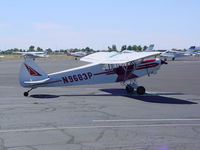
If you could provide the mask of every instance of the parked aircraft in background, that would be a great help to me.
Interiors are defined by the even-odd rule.
[[[71,56],[74,56],[75,58],[79,57],[83,57],[87,55],[89,55],[85,52],[81,51],[76,52],[72,52],[69,50],[67,50],[67,54]]]
[[[73,52],[75,53],[70,53],[70,55],[77,57],[83,57],[87,55],[87,53],[85,52]]]
[[[90,64],[80,67],[62,71],[49,74],[47,74],[33,61],[32,57],[26,56],[25,57],[24,61],[21,66],[20,70],[20,74],[19,81],[22,87],[31,88],[26,92],[24,92],[24,96],[28,96],[31,90],[40,87],[45,87],[68,86],[81,85],[92,84],[102,84],[120,82],[126,86],[126,91],[131,94],[134,90],[141,95],[145,93],[145,89],[143,86],[139,86],[136,82],[136,79],[143,76],[152,74],[156,74],[162,64],[166,64],[166,62],[158,58],[148,59],[147,58],[156,56],[160,54],[159,52],[150,52],[130,53],[108,52],[98,52],[81,58],[82,61],[90,62]]]
[[[190,47],[194,49],[193,55],[196,56],[200,56],[200,47],[194,46],[192,46]]]
[[[186,52],[177,51],[173,50],[167,50],[161,53],[160,56],[165,58],[166,61],[167,59],[168,58],[172,58],[170,59],[175,60],[175,58],[179,57],[190,56],[195,55],[194,50],[195,50],[195,46],[191,46]],[[155,52],[156,50],[153,50],[154,45],[152,44],[144,51],[149,52],[153,52],[153,51]]]
[[[32,57],[30,58],[35,58],[48,57],[47,50],[46,51],[36,52],[13,52],[13,54],[19,54],[23,56]]]
[[[3,58],[4,56],[5,55],[0,55],[0,58]]]
[[[186,50],[188,51],[183,52],[171,50],[166,51],[160,54],[162,55],[159,56],[166,58],[164,59],[171,58],[172,60],[176,60],[174,59],[180,57],[190,56],[194,55],[194,46],[192,46],[188,49]]]

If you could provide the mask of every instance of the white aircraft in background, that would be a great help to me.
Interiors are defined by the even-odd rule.
[[[136,79],[143,76],[152,74],[156,74],[162,64],[167,64],[166,62],[158,58],[148,59],[147,58],[156,56],[160,54],[159,52],[150,52],[130,53],[108,52],[98,52],[81,58],[82,61],[90,62],[90,64],[83,66],[71,69],[53,73],[47,74],[34,62],[32,58],[25,56],[24,62],[22,64],[20,70],[20,74],[19,81],[22,87],[30,88],[28,91],[24,92],[24,96],[28,96],[31,90],[40,87],[47,87],[70,86],[78,85],[97,84],[102,84],[120,82],[126,86],[126,91],[131,94],[136,88],[136,92],[141,95],[145,93],[145,89],[143,86],[139,86],[136,82]]]
[[[87,53],[82,51],[76,52],[70,52],[70,50],[67,51],[68,55],[70,55],[76,57],[83,57],[89,54],[87,54]]]
[[[166,61],[167,59],[168,58],[172,58],[170,59],[175,60],[175,58],[180,57],[188,56],[192,56],[195,55],[194,50],[195,50],[195,46],[191,46],[186,52],[177,51],[171,50],[167,50],[161,53],[160,56],[165,58]],[[153,52],[153,51],[155,52],[156,50],[153,50],[154,44],[152,44],[144,51],[149,52]]]
[[[188,51],[183,52],[171,50],[166,51],[160,54],[162,55],[159,56],[166,58],[164,59],[171,58],[173,60],[175,60],[175,58],[189,56],[193,56],[194,52],[194,47],[192,46],[188,49],[186,50]]]
[[[23,56],[34,58],[48,57],[47,50],[39,52],[13,52],[13,54],[19,54]]]
[[[193,55],[196,56],[200,56],[200,47],[194,46],[192,46],[190,47],[194,49]]]
[[[87,55],[87,53],[85,52],[75,52],[73,53],[69,53],[73,56],[78,57],[83,57]]]
[[[4,55],[0,55],[0,58],[4,58],[5,56]]]

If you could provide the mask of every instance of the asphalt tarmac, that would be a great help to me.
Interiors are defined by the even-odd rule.
[[[189,58],[182,59],[175,61],[170,61],[168,65],[162,66],[157,75],[142,78],[138,80],[138,83],[146,87],[147,93],[143,96],[139,96],[135,94],[130,95],[125,92],[123,87],[118,83],[113,84],[49,88],[39,88],[30,92],[30,97],[24,97],[23,92],[27,90],[19,86],[18,80],[19,68],[23,60],[4,60],[0,61],[0,150],[134,150],[200,150],[200,58]],[[48,73],[56,71],[60,71],[65,69],[79,66],[85,64],[72,58],[52,59],[40,59],[35,61]]]

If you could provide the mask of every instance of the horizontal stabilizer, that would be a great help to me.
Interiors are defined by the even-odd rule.
[[[46,78],[46,79],[35,81],[24,81],[25,84],[39,84],[47,82],[50,78]]]

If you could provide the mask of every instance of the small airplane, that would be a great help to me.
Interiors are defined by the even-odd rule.
[[[0,55],[0,58],[4,58],[5,56],[4,55]]]
[[[36,64],[32,57],[26,56],[24,57],[24,61],[20,68],[20,72],[19,81],[21,86],[28,88],[30,88],[28,91],[24,92],[24,96],[28,96],[30,91],[36,88],[41,87],[47,87],[70,86],[81,85],[96,84],[102,84],[120,82],[126,87],[125,90],[129,93],[133,93],[136,89],[137,94],[141,95],[145,93],[145,88],[137,84],[136,79],[143,76],[152,74],[156,74],[162,64],[168,64],[165,61],[158,58],[149,58],[154,57],[160,54],[160,52],[149,52],[131,53],[109,52],[97,52],[81,58],[81,61],[89,62],[89,64],[79,67],[71,69],[53,73],[47,74]]]
[[[39,52],[13,52],[13,54],[19,54],[23,56],[34,58],[37,58],[48,57],[47,50]]]
[[[171,58],[174,62],[175,58],[189,56],[193,56],[194,52],[193,54],[194,50],[194,48],[192,45],[189,49],[188,48],[186,52],[183,52],[171,50],[166,51],[160,54],[162,55],[159,56],[166,58],[164,59]]]
[[[70,52],[70,49],[69,51],[68,49],[67,54],[75,57],[83,57],[89,54],[87,54],[87,53],[82,51],[74,52]]]
[[[183,52],[172,50],[168,50],[161,53],[160,56],[165,58],[166,61],[167,59],[168,58],[172,58],[170,59],[175,60],[175,58],[180,57],[189,56],[193,56],[194,54],[195,47],[193,46],[192,46],[188,49],[186,50],[188,51]],[[156,51],[152,49],[154,48],[151,49],[147,51],[151,52],[149,51]]]
[[[194,49],[193,56],[200,56],[200,47],[194,46],[192,46],[190,47]]]
[[[83,52],[75,52],[73,53],[69,53],[73,56],[78,57],[83,57],[87,55],[87,53]]]

